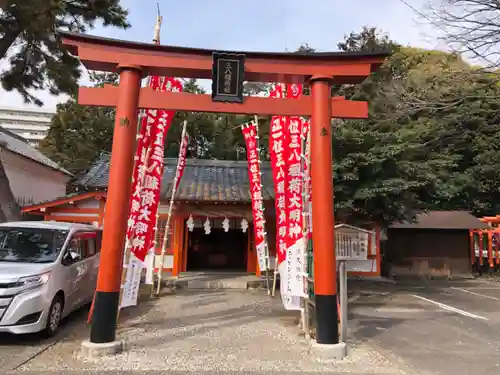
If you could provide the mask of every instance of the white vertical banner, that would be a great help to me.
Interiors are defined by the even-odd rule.
[[[122,297],[120,305],[120,308],[137,305],[138,298],[140,285],[140,281],[142,273],[143,267],[143,262],[139,259],[132,253],[130,253],[130,261],[126,266],[128,270],[126,278],[122,286]]]
[[[282,300],[283,305],[286,310],[291,310],[298,311],[302,310],[300,297],[291,295],[287,293],[289,283],[288,262],[285,260],[279,264],[280,284],[280,293]]]
[[[267,242],[265,241],[263,242],[262,242],[256,246],[257,256],[258,261],[260,270],[265,270],[269,268],[268,264],[267,249]]]
[[[148,285],[153,285],[154,283],[154,268],[155,252],[155,248],[153,247],[148,253],[145,259],[144,264],[145,269],[146,267],[145,284]]]
[[[305,253],[305,241],[303,236],[288,248],[287,259],[286,261],[287,265],[287,294],[300,297],[306,297],[304,290],[304,285],[305,267],[304,263]]]

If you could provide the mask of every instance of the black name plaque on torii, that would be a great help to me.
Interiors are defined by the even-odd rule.
[[[212,83],[212,100],[214,101],[238,103],[243,103],[243,91],[245,54],[225,53],[213,52]]]

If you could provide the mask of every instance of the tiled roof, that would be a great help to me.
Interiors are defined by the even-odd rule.
[[[176,200],[206,201],[251,202],[249,186],[248,165],[246,160],[242,161],[188,159],[176,196]],[[104,154],[92,167],[87,174],[77,180],[75,184],[87,188],[106,189],[108,184],[109,166],[109,154]],[[165,167],[162,182],[162,200],[170,200],[172,184],[177,164],[177,158],[164,158]],[[269,163],[261,163],[264,199],[273,199],[274,193],[271,169]]]
[[[12,132],[0,126],[0,144],[10,151],[48,167],[69,175],[72,174],[66,170],[50,159],[37,149],[28,144],[23,138]]]

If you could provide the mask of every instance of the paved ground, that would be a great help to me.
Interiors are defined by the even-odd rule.
[[[443,282],[415,283],[404,285],[365,288],[371,290],[364,296],[359,296],[355,302],[351,304],[351,325],[353,333],[357,340],[368,340],[390,358],[395,354],[396,361],[400,361],[413,368],[419,375],[446,375],[461,374],[486,375],[500,373],[500,284],[474,281],[459,281],[455,282]]]
[[[58,342],[66,340],[70,337],[74,337],[78,333],[86,330],[85,320],[87,319],[88,312],[88,308],[83,308],[70,316],[63,322],[60,333],[54,338],[48,339],[44,339],[37,335],[16,336],[7,334],[0,334],[0,369],[7,371],[16,369],[20,367],[31,359],[39,355],[49,348],[57,344]]]
[[[348,360],[332,363],[318,363],[311,359],[304,339],[299,337],[294,315],[284,312],[278,299],[271,299],[262,292],[189,292],[166,296],[157,301],[141,304],[141,308],[122,313],[119,336],[129,340],[129,351],[117,357],[91,361],[79,358],[77,354],[80,342],[88,337],[88,329],[84,323],[86,313],[82,312],[73,317],[56,341],[39,341],[36,337],[20,339],[0,338],[0,367],[6,371],[14,369],[43,374],[56,373],[60,375],[89,373],[124,374],[158,374],[193,373],[227,374],[236,372],[242,374],[285,374],[298,371],[304,374],[335,373],[393,375],[400,374],[417,375],[482,375],[500,373],[500,284],[474,281],[454,281],[450,282],[420,282],[396,284],[351,283],[350,313],[349,322],[351,352]]]
[[[279,299],[271,299],[263,291],[227,292],[190,292],[167,296],[142,308],[143,313],[129,317],[122,325],[118,336],[129,340],[126,354],[97,360],[80,359],[77,354],[81,340],[86,337],[85,330],[79,329],[17,369],[23,371],[34,371],[45,374],[56,372],[60,375],[82,370],[94,372],[113,371],[118,374],[125,374],[131,371],[154,371],[158,373],[221,373],[288,374],[294,372],[322,374],[335,373],[393,375],[406,373],[399,367],[390,362],[377,351],[363,344],[353,345],[348,359],[338,362],[321,363],[311,359],[305,339],[299,336],[296,326],[296,313],[290,314],[283,311]]]

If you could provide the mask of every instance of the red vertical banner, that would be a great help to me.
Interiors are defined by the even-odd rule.
[[[267,248],[265,226],[265,222],[263,201],[261,175],[259,152],[257,145],[257,129],[255,123],[250,123],[242,126],[242,131],[246,144],[249,175],[251,199],[252,203],[253,222],[255,243],[260,270],[264,270],[268,268],[267,263],[267,256],[266,252]]]
[[[157,110],[148,110],[146,115],[154,121],[149,121],[152,125],[151,130],[150,145],[141,151],[146,154],[146,162],[143,166],[143,170],[138,170],[138,183],[134,192],[134,196],[139,205],[135,207],[137,210],[130,209],[136,215],[133,225],[131,239],[131,251],[139,260],[143,261],[151,247],[155,235],[156,217],[159,205],[161,184],[163,171],[164,149],[164,144],[169,129],[175,115],[175,111]],[[177,80],[170,78],[163,79],[160,91],[180,91],[182,87],[181,83]]]
[[[132,180],[132,194],[130,204],[130,210],[126,237],[128,243],[131,239],[133,234],[135,224],[140,207],[140,193],[146,167],[148,161],[152,138],[152,131],[153,127],[156,127],[157,119],[157,111],[145,110],[140,122],[140,126],[137,138],[137,144],[135,158],[135,163]],[[158,76],[153,76],[150,80],[149,84],[152,89],[159,92],[161,88],[161,83]]]
[[[287,221],[285,195],[286,189],[286,164],[285,157],[287,146],[286,118],[282,116],[273,116],[271,120],[270,129],[269,145],[275,195],[276,229],[276,254],[279,265],[286,259],[287,237]],[[270,94],[270,98],[283,98],[283,91],[281,85],[275,85]]]

